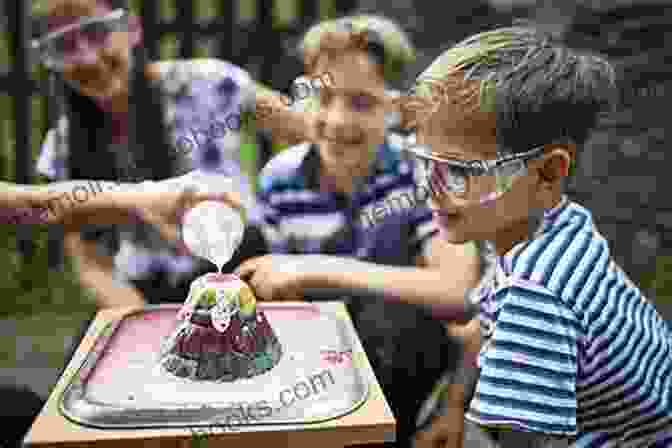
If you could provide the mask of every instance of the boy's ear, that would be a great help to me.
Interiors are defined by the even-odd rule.
[[[567,148],[557,147],[544,156],[538,169],[540,177],[544,182],[554,182],[564,177],[568,177],[572,159],[571,150]]]

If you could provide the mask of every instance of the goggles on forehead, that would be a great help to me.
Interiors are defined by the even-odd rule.
[[[37,52],[40,59],[46,67],[57,70],[62,68],[67,64],[75,62],[84,53],[79,44],[79,38],[86,41],[86,51],[95,52],[105,46],[111,33],[127,29],[127,15],[123,9],[117,9],[106,15],[86,18],[55,31],[49,33],[39,39],[35,39],[31,43],[33,50]]]
[[[468,202],[486,203],[497,199],[512,188],[515,178],[523,176],[527,173],[527,166],[526,162],[542,155],[544,151],[543,145],[525,152],[507,155],[491,160],[463,160],[444,158],[435,155],[427,145],[413,145],[404,148],[419,161],[420,182],[429,186],[430,190],[439,195],[450,195]]]

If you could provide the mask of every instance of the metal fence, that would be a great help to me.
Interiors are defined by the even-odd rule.
[[[213,41],[215,49],[209,56],[223,59],[246,68],[258,80],[279,90],[284,90],[292,76],[285,68],[293,65],[284,63],[292,58],[288,51],[293,41],[311,24],[322,17],[346,14],[356,7],[357,0],[281,0],[285,5],[290,3],[295,14],[287,20],[279,23],[274,13],[279,4],[273,0],[256,0],[254,18],[240,21],[239,7],[244,0],[216,0],[214,17],[204,19],[197,16],[197,1],[171,0],[176,13],[174,19],[166,20],[161,17],[161,9],[166,0],[140,0],[139,4],[147,50],[151,59],[160,59],[160,42],[168,36],[175,36],[179,44],[177,58],[192,58],[203,41]],[[34,182],[33,152],[33,113],[31,103],[35,95],[56,96],[57,84],[53,78],[33,80],[29,48],[32,35],[31,1],[10,0],[4,3],[2,30],[7,35],[12,63],[5,73],[0,72],[0,94],[11,95],[14,114],[15,154],[14,179],[17,183],[28,184]],[[18,247],[25,260],[29,262],[34,251],[31,227],[21,226],[17,229]],[[50,229],[49,256],[51,267],[59,266],[62,259],[62,236],[57,229]],[[47,126],[38,135],[44,135],[60,114],[58,102],[44,101],[43,112]],[[271,155],[271,143],[260,135],[258,149],[259,166]],[[6,136],[1,135],[4,128],[0,126],[0,141],[7,142]]]

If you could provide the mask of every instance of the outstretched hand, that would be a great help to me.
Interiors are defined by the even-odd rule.
[[[165,240],[177,243],[181,238],[180,226],[182,218],[189,209],[204,201],[217,201],[222,202],[238,211],[242,212],[241,198],[237,193],[227,192],[212,193],[199,191],[191,187],[186,187],[174,192],[170,191],[154,192],[139,192],[137,210],[142,220],[154,225]]]
[[[199,190],[194,186],[166,185],[157,185],[139,184],[137,185],[127,185],[123,188],[105,192],[73,207],[60,207],[48,215],[48,224],[63,224],[67,231],[74,231],[84,224],[99,224],[103,225],[122,224],[141,220],[155,226],[165,240],[178,244],[181,238],[180,226],[182,218],[189,209],[204,201],[220,201],[244,214],[240,195],[234,192],[210,192]]]
[[[299,255],[267,255],[250,259],[241,264],[236,271],[237,275],[248,283],[259,300],[302,300],[304,291],[312,280],[311,273],[315,273],[314,261],[311,256]]]

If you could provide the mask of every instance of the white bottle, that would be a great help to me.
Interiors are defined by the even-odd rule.
[[[245,227],[240,213],[223,203],[212,201],[204,201],[188,211],[183,218],[183,239],[186,246],[194,255],[207,259],[217,266],[220,273],[223,266],[230,260],[242,241]]]

